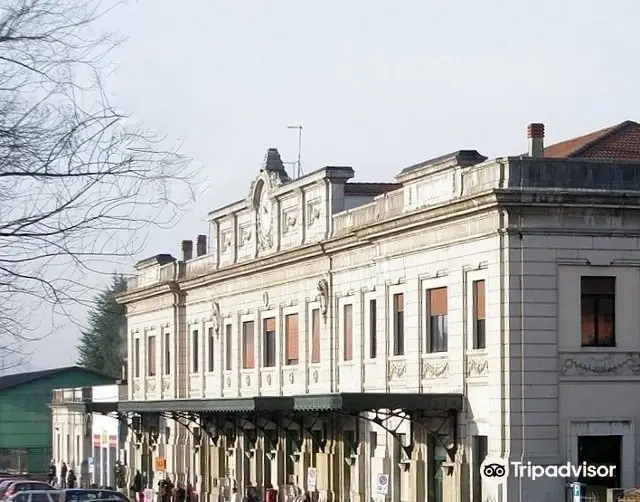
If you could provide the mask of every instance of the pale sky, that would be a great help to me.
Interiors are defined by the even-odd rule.
[[[526,152],[526,125],[531,122],[545,123],[548,144],[627,120],[640,120],[637,20],[640,16],[638,0],[561,0],[525,1],[339,0],[140,0],[113,12],[103,23],[129,38],[113,55],[118,66],[106,85],[113,95],[113,103],[153,129],[174,139],[184,138],[184,153],[202,165],[212,185],[199,197],[195,208],[175,230],[154,232],[144,255],[134,257],[123,271],[131,272],[134,261],[162,252],[179,256],[180,241],[208,232],[205,217],[209,210],[246,196],[268,147],[277,147],[286,162],[297,156],[297,135],[288,125],[303,125],[302,165],[306,173],[327,165],[349,165],[355,169],[357,181],[390,181],[405,166],[460,149],[474,149],[491,158]],[[37,342],[29,370],[75,363],[78,329],[72,326],[63,334]]]

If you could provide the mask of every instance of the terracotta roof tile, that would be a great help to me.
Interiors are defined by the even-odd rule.
[[[606,128],[581,136],[548,146],[544,150],[544,156],[551,158],[597,158],[621,160],[640,160],[640,124],[632,121],[626,121],[617,125]]]

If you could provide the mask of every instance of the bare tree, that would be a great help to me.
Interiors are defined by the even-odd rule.
[[[23,353],[26,341],[50,332],[51,316],[42,316],[45,307],[64,314],[70,305],[93,297],[85,291],[87,273],[97,269],[112,273],[99,263],[134,255],[141,250],[148,232],[155,226],[172,226],[193,201],[194,171],[190,162],[177,151],[163,148],[164,140],[135,126],[109,104],[103,86],[108,52],[120,41],[98,31],[101,17],[116,5],[106,6],[97,0],[4,0],[0,5],[0,354]]]

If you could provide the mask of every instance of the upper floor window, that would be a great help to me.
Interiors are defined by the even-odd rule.
[[[393,295],[393,318],[394,356],[399,356],[404,355],[404,295],[402,293]]]
[[[171,337],[170,333],[165,333],[164,338],[164,374],[168,376],[171,372]]]
[[[439,288],[427,290],[427,300],[428,312],[427,318],[429,319],[428,328],[429,332],[428,335],[427,346],[428,352],[433,353],[446,352],[448,349],[448,324],[447,320],[448,316],[447,287]]]
[[[197,329],[192,332],[192,345],[191,349],[192,355],[192,373],[197,373],[199,370],[199,333]]]
[[[473,349],[482,349],[486,348],[485,319],[485,280],[478,280],[473,282]]]
[[[294,365],[298,364],[299,352],[298,322],[298,314],[293,314],[285,316],[285,327],[286,349],[286,365]]]
[[[377,303],[375,299],[369,300],[369,356],[372,360],[377,357]]]
[[[581,281],[581,346],[586,347],[592,346],[607,347],[615,347],[615,290],[616,282],[615,277],[597,276],[582,276]]]
[[[134,341],[134,374],[135,378],[139,378],[140,376],[140,338],[136,338]]]
[[[147,376],[156,376],[156,336],[149,336],[147,339]]]
[[[353,306],[350,304],[343,306],[343,355],[344,361],[351,361],[353,358]]]
[[[225,370],[232,370],[232,325],[228,323],[225,327],[225,338],[224,342],[225,346]]]
[[[264,319],[263,323],[264,327],[263,339],[263,367],[274,367],[276,364],[276,325],[275,318],[270,318],[268,319]]]
[[[247,321],[242,324],[242,353],[243,369],[250,369],[254,368],[254,321]]]
[[[207,343],[208,355],[208,372],[214,372],[214,360],[215,356],[214,345],[214,331],[213,327],[208,327],[208,339]]]
[[[311,363],[320,363],[320,309],[313,309],[311,315]]]

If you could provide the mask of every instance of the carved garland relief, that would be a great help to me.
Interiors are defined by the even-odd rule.
[[[421,372],[422,379],[443,379],[448,377],[449,373],[449,364],[448,359],[431,359],[422,361]]]
[[[576,353],[574,354],[563,354],[561,357],[561,364],[560,373],[564,376],[636,376],[640,375],[640,353],[617,353],[606,355],[593,355],[586,353]]]

